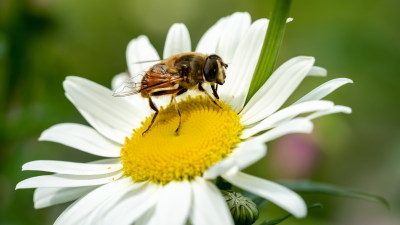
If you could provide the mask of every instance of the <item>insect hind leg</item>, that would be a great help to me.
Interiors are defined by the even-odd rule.
[[[186,92],[187,90],[187,89],[182,87],[182,88],[175,89],[171,90],[165,90],[152,93],[152,96],[160,96],[170,94],[172,93],[170,105],[173,101],[175,105],[175,109],[177,110],[179,117],[179,124],[175,132],[177,136],[181,125],[181,120],[182,120],[180,111],[176,100],[176,96],[180,95]],[[150,107],[156,111],[156,113],[148,129],[143,133],[147,132],[147,130],[149,130],[155,119],[155,118],[158,113],[158,111],[153,102],[152,102],[150,97],[149,98]]]
[[[172,97],[172,101],[173,101],[175,105],[175,109],[177,110],[179,117],[179,124],[176,130],[175,131],[176,135],[180,134],[178,133],[181,125],[181,119],[182,121],[181,115],[176,99],[176,95],[173,95]]]
[[[149,96],[149,104],[151,108],[155,111],[155,113],[153,117],[149,126],[142,134],[143,136],[146,132],[150,131],[149,130],[152,126],[159,112],[158,108],[155,105],[151,98],[151,96]]]

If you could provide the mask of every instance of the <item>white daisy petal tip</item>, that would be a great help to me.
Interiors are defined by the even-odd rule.
[[[46,131],[47,130],[43,131],[40,135],[38,139],[38,141],[46,141],[46,137],[45,139],[46,133],[45,134]]]
[[[128,44],[126,51],[126,57],[128,69],[130,74],[136,78],[137,77],[134,81],[139,83],[140,76],[136,76],[143,74],[150,66],[154,64],[154,62],[150,62],[144,63],[144,61],[156,61],[160,59],[158,54],[156,50],[150,42],[147,36],[141,35],[136,38],[131,40]]]
[[[296,57],[295,58],[295,59],[308,62],[312,65],[314,64],[315,60],[316,59],[312,56],[298,56]]]
[[[300,118],[296,120],[300,121],[297,123],[299,124],[295,124],[299,127],[299,132],[302,133],[311,133],[313,131],[314,125],[311,120],[304,118]]]
[[[352,108],[345,106],[340,106],[342,107],[342,111],[340,111],[346,114],[351,114],[352,112]]]
[[[22,189],[26,189],[31,187],[27,187],[26,182],[24,182],[28,179],[24,179],[26,180],[23,180],[17,183],[16,188],[15,186],[15,190]]]
[[[120,153],[120,145],[117,143],[109,140],[103,136],[93,128],[85,125],[70,123],[62,123],[51,126],[40,134],[39,141],[47,141],[59,143],[66,145],[78,150],[92,154],[105,157],[119,157]]]
[[[68,75],[70,76],[67,76],[63,82],[64,83],[62,84],[72,82],[72,83],[83,82],[81,81],[85,82],[85,81],[93,83],[95,82],[91,81],[88,79],[81,77],[73,75]],[[97,83],[94,84],[98,85]]]
[[[304,201],[298,194],[291,190],[281,185],[268,180],[267,180],[250,175],[240,172],[233,175],[224,175],[223,178],[234,185],[245,190],[264,198],[268,200],[287,211],[297,218],[304,218],[307,214],[307,209],[306,205]]]
[[[64,80],[62,84],[65,91],[66,91],[70,82],[71,81],[69,80],[74,78],[74,76],[67,76]]]
[[[111,86],[112,90],[116,90],[119,87],[128,79],[129,79],[129,77],[128,73],[124,72],[121,72],[123,73],[120,73],[114,76],[111,82]]]
[[[59,204],[72,201],[77,199],[85,195],[97,187],[98,186],[90,186],[88,187],[63,188],[39,188],[35,189],[33,198],[34,202],[34,207],[35,209],[39,209]]]
[[[336,79],[340,80],[345,84],[354,84],[354,81],[353,80],[348,78],[342,77],[343,78],[338,78]]]
[[[173,55],[191,51],[191,41],[188,29],[187,28],[183,23],[174,23],[170,28],[167,35],[163,53],[163,58],[165,59]]]
[[[145,42],[151,43],[150,42],[149,38],[145,35],[139,35],[139,36],[133,39],[128,43],[126,51],[127,57],[128,59],[128,55],[130,57],[132,56],[130,55],[135,49],[136,45],[138,45],[138,43]]]
[[[313,66],[310,70],[307,75],[310,76],[320,76],[324,77],[327,76],[327,70],[325,68],[316,66]]]
[[[349,107],[340,105],[336,105],[331,108],[326,110],[313,113],[306,117],[307,119],[311,120],[322,116],[339,113],[351,114],[352,113],[352,109]]]
[[[23,170],[21,171],[25,171],[30,170],[31,164],[33,163],[30,162],[26,162],[28,163],[23,164],[21,169]]]
[[[321,99],[325,97],[340,87],[344,85],[349,83],[353,83],[354,82],[350,79],[346,78],[338,78],[327,81],[314,89],[294,103],[295,104],[308,101],[317,100]]]

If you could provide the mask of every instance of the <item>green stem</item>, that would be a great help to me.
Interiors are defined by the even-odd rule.
[[[247,103],[251,98],[257,91],[266,81],[272,73],[274,68],[280,47],[283,39],[286,22],[289,12],[291,0],[275,0],[270,19],[267,31],[262,48],[255,72],[250,86],[249,91],[246,101]]]

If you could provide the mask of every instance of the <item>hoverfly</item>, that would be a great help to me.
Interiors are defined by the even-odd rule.
[[[141,135],[145,134],[152,126],[159,112],[158,109],[152,100],[152,96],[171,95],[171,102],[173,101],[179,117],[179,124],[175,132],[178,134],[179,129],[181,125],[181,116],[176,99],[176,97],[184,93],[190,89],[195,89],[206,94],[214,103],[219,106],[212,97],[206,90],[203,85],[208,84],[211,86],[213,96],[218,99],[217,86],[224,84],[226,76],[225,69],[229,66],[216,54],[208,55],[193,52],[174,55],[150,67],[138,84],[130,80],[120,86],[112,95],[116,97],[128,96],[140,93],[142,97],[149,99],[149,105],[155,112],[150,125]]]

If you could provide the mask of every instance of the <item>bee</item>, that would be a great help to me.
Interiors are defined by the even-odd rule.
[[[222,58],[215,54],[207,55],[193,52],[174,55],[150,67],[144,75],[140,82],[136,83],[131,80],[125,81],[113,94],[114,97],[120,97],[132,95],[140,93],[143,98],[148,98],[150,107],[155,111],[155,113],[149,126],[142,134],[143,135],[151,128],[159,112],[157,107],[152,100],[153,96],[171,95],[171,103],[174,102],[176,110],[179,116],[179,125],[175,131],[177,135],[181,125],[181,116],[176,99],[176,97],[186,92],[191,89],[197,90],[206,94],[213,103],[220,107],[204,87],[204,85],[210,85],[214,99],[219,99],[217,91],[218,85],[223,85],[225,81],[226,75],[225,69],[229,66],[223,62]]]

